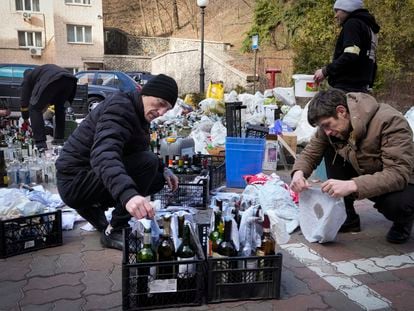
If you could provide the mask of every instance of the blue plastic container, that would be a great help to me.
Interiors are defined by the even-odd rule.
[[[245,175],[253,175],[262,172],[262,165],[264,157],[265,145],[265,139],[259,138],[226,137],[226,186],[234,188],[243,188],[247,185],[242,176]]]

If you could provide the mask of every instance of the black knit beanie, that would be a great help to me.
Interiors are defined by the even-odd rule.
[[[173,107],[177,101],[178,93],[178,87],[176,81],[172,78],[168,76],[163,74],[159,74],[153,78],[148,81],[143,87],[141,91],[141,95],[153,96],[156,97],[161,98],[169,102]]]

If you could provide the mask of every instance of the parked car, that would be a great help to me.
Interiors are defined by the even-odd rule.
[[[90,70],[86,71],[82,71],[75,74],[78,79],[78,84],[88,84],[88,88],[91,90],[95,90],[95,92],[88,92],[88,102],[90,106],[101,101],[106,98],[106,95],[112,92],[114,88],[119,90],[123,92],[141,91],[142,87],[137,83],[133,79],[123,72],[119,71],[97,70]]]
[[[0,109],[3,108],[9,109],[12,117],[20,117],[20,105],[21,85],[23,78],[24,71],[28,69],[33,69],[38,65],[28,64],[0,64]],[[119,90],[116,88],[105,86],[101,86],[89,85],[87,92],[87,96],[84,100],[84,89],[80,90],[79,86],[72,105],[75,114],[80,117],[84,117],[96,104],[96,103],[101,101],[108,95]]]
[[[132,78],[139,84],[143,86],[144,85],[153,77],[155,76],[150,73],[151,72],[143,71],[129,71],[125,72],[127,74]]]
[[[3,108],[9,109],[13,115],[20,115],[20,103],[21,85],[23,78],[24,71],[28,69],[32,69],[36,67],[36,65],[26,64],[0,64],[0,107]]]

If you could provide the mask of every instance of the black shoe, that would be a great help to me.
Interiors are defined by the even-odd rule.
[[[340,226],[339,232],[345,233],[346,232],[360,232],[361,230],[360,223],[360,219],[359,215],[357,215],[353,217],[352,218],[348,217],[347,218],[341,227]]]
[[[123,250],[124,246],[124,242],[122,229],[116,229],[114,228],[110,225],[108,225],[106,229],[101,233],[101,245],[107,248],[111,248],[116,249]]]
[[[39,151],[39,152],[43,152],[48,149],[47,143],[44,141],[40,141],[35,143],[36,147]]]
[[[58,138],[54,139],[51,141],[52,146],[53,145],[58,145],[63,146],[64,144],[64,139],[56,139]]]
[[[406,223],[400,223],[394,222],[392,226],[387,234],[386,238],[388,242],[396,244],[401,244],[407,242],[410,237],[413,224],[413,221],[410,221]]]
[[[92,205],[87,209],[77,210],[78,213],[87,221],[99,231],[101,232],[105,230],[109,224],[106,218],[104,211],[100,206]]]

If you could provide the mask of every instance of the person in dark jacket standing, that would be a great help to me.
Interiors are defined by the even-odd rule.
[[[337,40],[332,62],[324,67],[316,71],[314,75],[314,80],[320,84],[326,77],[330,86],[348,92],[367,92],[372,87],[376,71],[376,57],[377,35],[380,29],[373,15],[363,8],[363,0],[337,0],[334,5],[335,14],[335,18],[342,28]]]
[[[24,72],[24,78],[22,83],[21,106],[22,119],[28,123],[29,117],[33,133],[33,137],[36,145],[39,150],[43,149],[47,149],[45,129],[43,115],[49,105],[53,104],[55,109],[55,127],[53,144],[63,144],[65,125],[65,101],[72,102],[75,96],[77,84],[77,78],[65,69],[53,64],[46,64],[33,69],[29,69]]]
[[[145,196],[161,191],[166,181],[172,190],[178,189],[178,178],[167,168],[162,165],[156,155],[149,150],[150,142],[150,122],[154,119],[163,115],[175,105],[178,94],[178,88],[175,80],[168,76],[161,74],[151,79],[142,89],[140,94],[117,92],[109,96],[94,109],[89,114],[67,140],[56,163],[57,175],[57,187],[62,200],[75,210],[101,232],[101,242],[104,247],[123,249],[122,228],[127,227],[131,216],[139,219],[147,217],[152,218],[155,213]],[[115,205],[110,224],[106,220],[104,211]]]

